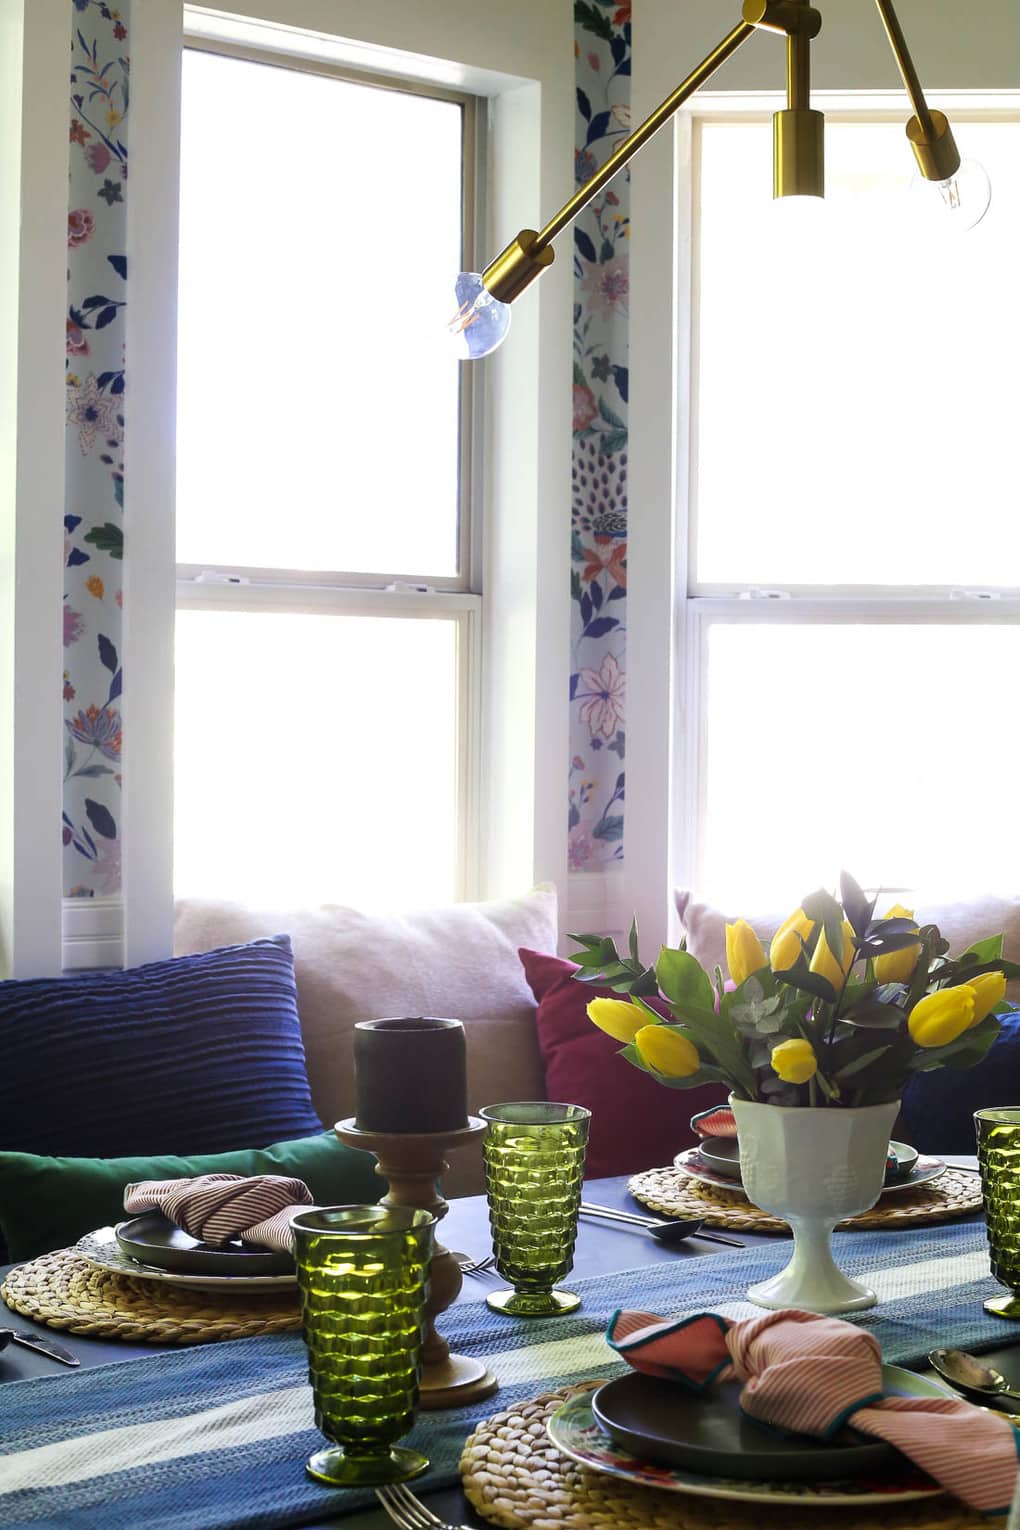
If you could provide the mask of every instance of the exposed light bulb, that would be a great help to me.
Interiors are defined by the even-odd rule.
[[[986,214],[991,203],[991,185],[987,172],[978,160],[964,158],[954,176],[942,181],[930,181],[916,175],[910,186],[912,202],[930,227],[946,233],[963,233],[977,226]]]
[[[458,307],[448,327],[453,336],[457,352],[463,359],[478,359],[492,353],[502,342],[510,329],[511,315],[510,306],[493,297],[484,286],[481,274],[473,272],[462,272],[457,278],[455,291]]]

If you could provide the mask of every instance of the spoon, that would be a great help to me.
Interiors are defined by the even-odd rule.
[[[645,1217],[611,1208],[602,1207],[592,1203],[582,1202],[580,1208],[581,1213],[639,1227],[667,1245],[680,1242],[691,1236],[735,1247],[745,1247],[742,1241],[722,1235],[702,1231],[702,1220],[662,1220]]]
[[[928,1359],[936,1371],[955,1386],[1020,1403],[1020,1390],[1013,1389],[999,1371],[966,1352],[956,1349],[936,1348],[929,1353]]]

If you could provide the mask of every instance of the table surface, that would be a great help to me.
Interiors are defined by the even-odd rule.
[[[573,1270],[575,1279],[609,1273],[615,1270],[709,1256],[727,1251],[724,1246],[694,1238],[679,1247],[668,1248],[640,1229],[581,1216]],[[84,1366],[102,1365],[153,1354],[156,1347],[56,1333],[15,1313],[7,1320],[8,1309],[0,1302],[0,1324],[56,1337],[76,1354]],[[479,1196],[452,1201],[442,1227],[442,1239],[449,1247],[478,1256],[491,1248],[485,1197]],[[427,1493],[427,1479],[412,1485],[432,1511],[453,1524],[480,1528],[487,1524],[471,1511],[461,1491],[456,1486]],[[0,1382],[54,1374],[58,1364],[19,1346],[10,1345],[0,1353]],[[585,1199],[604,1206],[646,1212],[627,1192],[627,1176],[590,1181],[585,1184]],[[316,1521],[308,1530],[340,1527],[344,1530],[383,1530],[392,1523],[380,1509]],[[461,1301],[479,1300],[494,1283],[484,1277],[465,1277]],[[775,1241],[778,1236],[740,1232],[739,1237],[746,1245]],[[987,1356],[994,1365],[1012,1346]],[[974,1165],[975,1159],[955,1158],[959,1166]],[[499,1411],[499,1393],[492,1398],[492,1412]],[[903,1232],[890,1232],[889,1237],[905,1236]]]

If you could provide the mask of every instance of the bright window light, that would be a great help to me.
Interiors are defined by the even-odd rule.
[[[918,887],[957,896],[1014,887],[1016,866],[1016,765],[1020,736],[1020,711],[1011,703],[1020,662],[1020,626],[993,624],[719,623],[708,627],[706,801],[700,890],[730,910],[784,910],[817,885],[834,889],[843,867],[865,886]]]
[[[459,103],[188,49],[183,68],[178,436],[178,562],[189,564],[452,576],[458,572],[459,364],[446,343],[451,274],[461,267],[462,113]]]
[[[699,586],[990,586],[1017,583],[1020,549],[1016,486],[1016,358],[1020,348],[1020,305],[1013,301],[1020,236],[1020,122],[953,120],[961,153],[983,161],[993,185],[991,209],[980,225],[965,237],[935,238],[906,191],[915,171],[901,122],[833,121],[826,125],[827,193],[808,222],[771,201],[771,128],[769,122],[704,122],[700,126],[699,233],[696,252],[693,517],[694,579]]]
[[[176,787],[175,890],[177,896],[216,896],[269,908],[343,902],[362,909],[406,908],[451,902],[457,895],[457,622],[453,620],[184,609],[177,613],[175,753]]]

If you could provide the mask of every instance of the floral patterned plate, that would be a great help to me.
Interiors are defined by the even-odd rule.
[[[296,1272],[272,1276],[189,1274],[148,1265],[128,1256],[118,1244],[115,1229],[109,1225],[83,1236],[74,1247],[74,1252],[90,1264],[131,1278],[161,1281],[165,1283],[212,1291],[259,1290],[270,1292],[296,1287]]]
[[[667,1491],[732,1500],[795,1504],[812,1507],[903,1501],[937,1496],[944,1491],[907,1463],[887,1471],[851,1480],[777,1482],[709,1476],[673,1466],[661,1466],[637,1459],[616,1446],[599,1425],[592,1412],[592,1392],[572,1396],[550,1418],[546,1429],[555,1447],[585,1467],[639,1484]],[[898,1373],[913,1382],[921,1381],[908,1373]]]
[[[743,1194],[740,1181],[709,1166],[701,1156],[699,1149],[695,1147],[682,1151],[674,1157],[674,1165],[690,1178],[705,1183],[739,1194]],[[936,1179],[946,1171],[947,1165],[941,1158],[921,1154],[909,1174],[901,1179],[885,1185],[880,1198],[920,1186]]]

